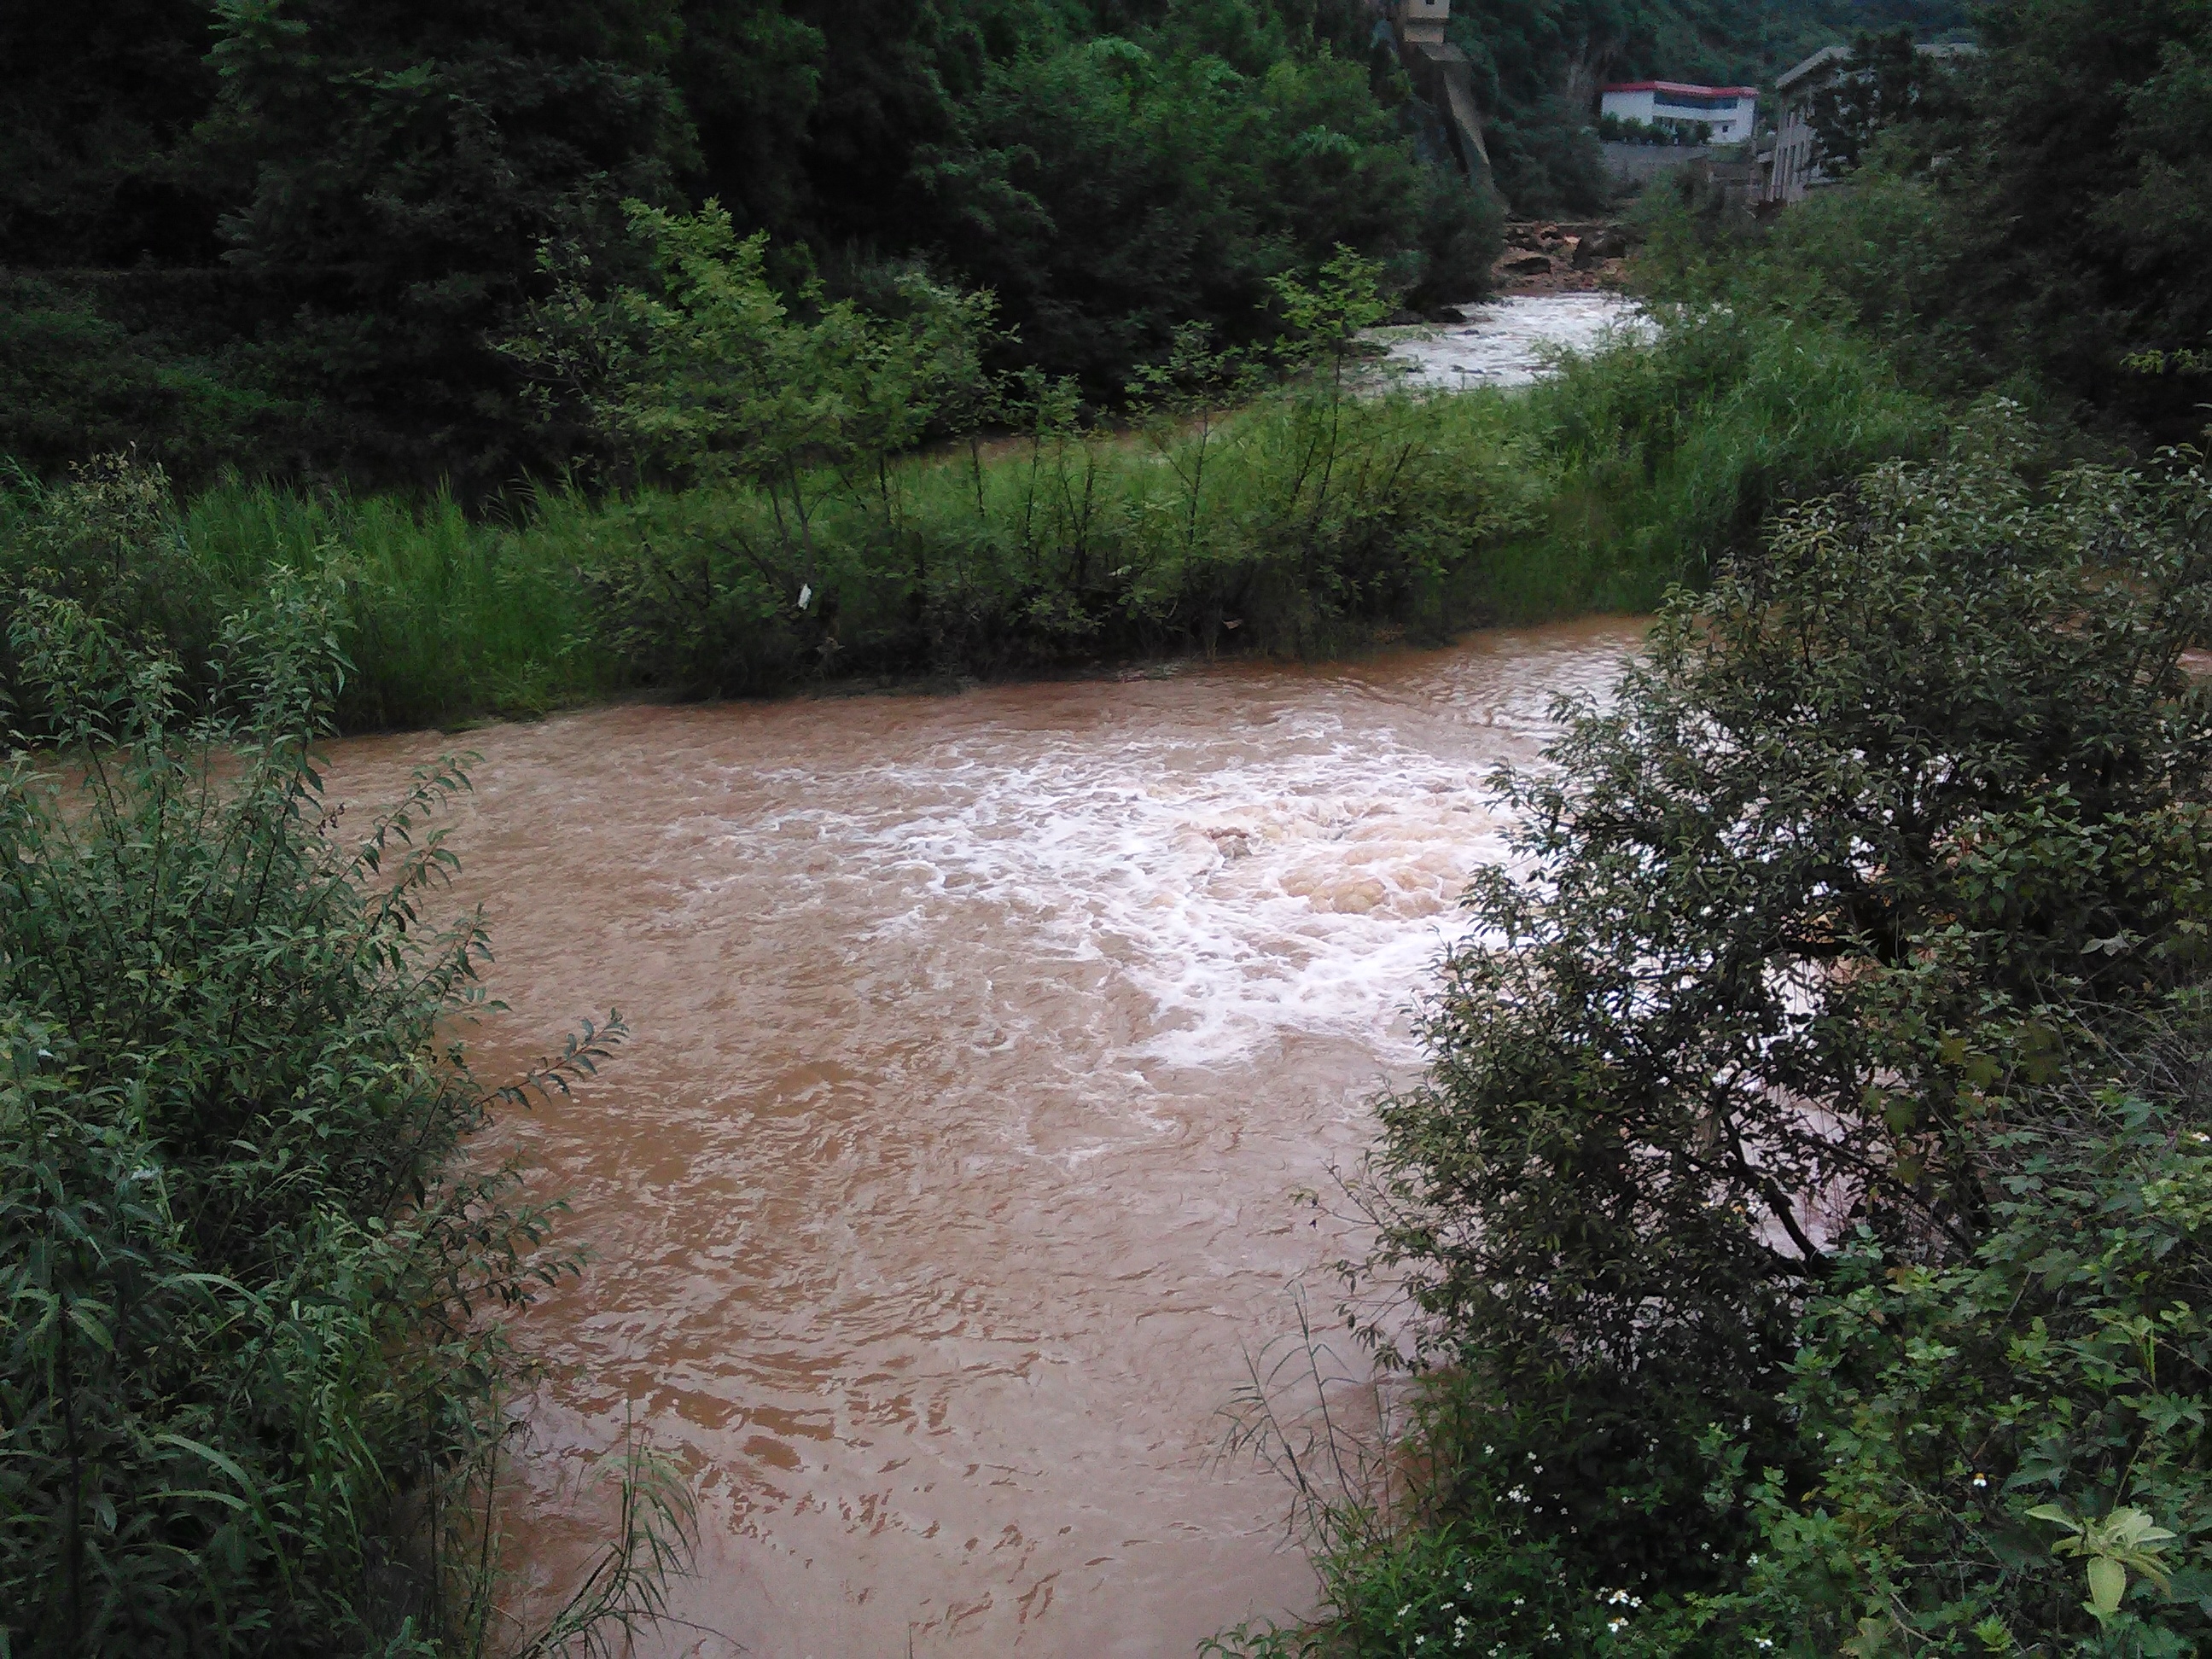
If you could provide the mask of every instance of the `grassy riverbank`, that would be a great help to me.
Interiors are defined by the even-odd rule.
[[[222,617],[289,570],[326,588],[351,667],[337,709],[347,729],[442,724],[484,714],[521,715],[635,688],[684,696],[766,694],[833,681],[1046,672],[1146,655],[1234,650],[1324,654],[1405,631],[1421,636],[1590,610],[1642,610],[1751,536],[1776,502],[1820,492],[1878,457],[1931,449],[1941,430],[1935,406],[1901,390],[1877,353],[1815,325],[1716,312],[1672,317],[1651,340],[1619,342],[1526,392],[1357,395],[1312,376],[1229,411],[1187,402],[1139,428],[1088,428],[1048,404],[1023,433],[862,468],[820,468],[774,498],[738,482],[605,493],[537,489],[473,517],[452,501],[226,484],[169,507],[145,475],[111,471],[9,498],[0,552],[13,582],[43,580],[201,663]],[[102,507],[119,492],[134,501],[123,521]]]

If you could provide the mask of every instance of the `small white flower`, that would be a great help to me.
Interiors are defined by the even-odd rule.
[[[1403,1620],[1408,1616],[1412,1610],[1413,1604],[1407,1602],[1399,1609],[1395,1616],[1400,1620]]]
[[[1610,1633],[1617,1634],[1624,1627],[1626,1621],[1625,1619],[1615,1619],[1608,1621],[1607,1629]]]
[[[1972,1486],[1977,1489],[1985,1488],[1988,1483],[1986,1475],[1977,1472],[1973,1476],[1972,1481]]]
[[[1756,1646],[1763,1651],[1771,1650],[1774,1645],[1771,1638],[1756,1638]]]

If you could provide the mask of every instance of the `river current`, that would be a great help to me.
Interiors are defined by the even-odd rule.
[[[1238,662],[1132,678],[763,705],[617,707],[471,733],[473,789],[454,822],[459,903],[483,902],[497,954],[489,987],[512,1006],[473,1045],[488,1080],[530,1060],[577,1017],[618,1006],[635,1036],[597,1080],[505,1131],[574,1211],[566,1230],[595,1260],[521,1319],[521,1341],[555,1368],[530,1408],[521,1550],[541,1590],[573,1569],[608,1522],[611,1491],[591,1473],[633,1415],[696,1483],[703,1534],[697,1575],[678,1584],[660,1651],[767,1655],[1173,1655],[1239,1618],[1308,1609],[1313,1576],[1282,1533],[1288,1492],[1273,1474],[1213,1456],[1247,1355],[1291,1327],[1291,1285],[1332,1306],[1326,1263],[1348,1243],[1327,1211],[1297,1204],[1370,1135],[1367,1098],[1419,1061],[1408,1009],[1462,921],[1454,902],[1469,872],[1501,849],[1486,770],[1537,753],[1553,693],[1604,687],[1636,629],[1603,620],[1500,634],[1327,668]],[[392,794],[441,742],[419,733],[336,744],[332,792],[362,806]]]
[[[1174,1656],[1244,1617],[1297,1617],[1316,1601],[1313,1572],[1284,1531],[1290,1492],[1274,1474],[1216,1455],[1249,1358],[1295,1328],[1297,1287],[1325,1322],[1335,1299],[1329,1261],[1358,1248],[1333,1209],[1304,1202],[1368,1144],[1372,1095],[1419,1069],[1412,1006],[1465,922],[1455,902],[1470,872],[1503,848],[1488,769],[1536,757],[1556,693],[1605,689],[1639,630],[1610,619],[1473,636],[1459,646],[1316,668],[1248,661],[926,696],[606,708],[469,734],[356,738],[333,746],[331,793],[364,808],[398,793],[413,767],[462,746],[478,751],[450,842],[464,860],[453,907],[483,903],[496,952],[489,986],[510,1006],[471,1040],[479,1074],[496,1082],[550,1049],[576,1019],[619,1008],[633,1036],[599,1078],[498,1132],[574,1209],[562,1234],[593,1260],[518,1320],[518,1340],[550,1368],[532,1399],[509,1505],[523,1614],[543,1617],[611,1529],[610,1453],[633,1423],[680,1465],[698,1500],[700,1552],[645,1652],[789,1659],[915,1655]],[[1578,345],[1622,315],[1608,295],[1510,300],[1464,328],[1398,342],[1419,380],[1514,384],[1540,368],[1538,337]]]

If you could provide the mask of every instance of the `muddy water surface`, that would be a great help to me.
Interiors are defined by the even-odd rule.
[[[1293,1200],[1364,1142],[1367,1095],[1415,1063],[1405,1008],[1460,922],[1452,902],[1468,872],[1500,846],[1481,776],[1494,761],[1534,756],[1554,692],[1604,687],[1637,630],[1611,621],[1475,637],[1462,647],[1318,669],[1241,664],[1130,679],[768,705],[618,708],[473,734],[476,791],[456,825],[463,901],[485,903],[498,955],[491,986],[513,1006],[477,1045],[487,1077],[529,1059],[577,1016],[618,1006],[635,1039],[598,1083],[513,1129],[598,1259],[523,1321],[523,1340],[559,1370],[533,1406],[523,1524],[539,1577],[556,1576],[607,1513],[589,1473],[632,1412],[696,1481],[703,1531],[699,1575],[678,1587],[661,1651],[768,1655],[1180,1655],[1224,1623],[1310,1606],[1311,1573],[1280,1534],[1285,1493],[1271,1475],[1212,1457],[1246,1354],[1290,1325],[1286,1287],[1304,1276],[1326,1306],[1336,1224]],[[420,735],[337,744],[333,792],[367,805],[441,745]]]

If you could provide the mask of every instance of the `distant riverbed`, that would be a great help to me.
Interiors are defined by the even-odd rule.
[[[1626,296],[1601,290],[1516,295],[1467,309],[1465,323],[1375,330],[1369,337],[1389,344],[1390,362],[1403,367],[1408,385],[1458,390],[1479,386],[1512,386],[1529,385],[1546,371],[1550,353],[1559,349],[1586,350],[1596,345],[1609,329],[1635,330],[1644,325],[1640,306]]]

